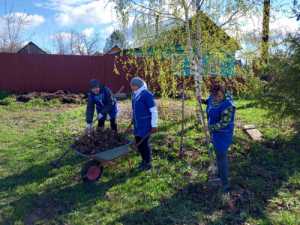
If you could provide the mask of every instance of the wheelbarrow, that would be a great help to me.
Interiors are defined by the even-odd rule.
[[[85,163],[81,170],[81,177],[84,182],[93,182],[98,181],[101,177],[103,173],[104,165],[108,162],[109,162],[126,155],[133,149],[134,143],[135,142],[128,141],[128,144],[117,147],[103,151],[100,152],[93,155],[90,155],[82,153],[77,149],[73,146],[70,147],[79,155],[89,160],[89,161]]]

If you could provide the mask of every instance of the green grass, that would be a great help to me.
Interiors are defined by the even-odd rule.
[[[288,123],[278,126],[268,118],[267,111],[259,108],[251,101],[241,100],[237,101],[237,120],[243,123],[254,123],[265,135],[265,143],[253,143],[241,130],[236,129],[235,139],[230,152],[230,161],[231,181],[233,190],[231,196],[236,208],[230,209],[222,199],[222,194],[218,188],[207,183],[207,168],[210,160],[203,142],[203,135],[195,125],[195,120],[187,120],[185,134],[185,148],[188,153],[184,159],[178,159],[180,126],[174,116],[177,112],[173,102],[163,102],[170,107],[170,116],[164,115],[160,121],[160,132],[153,137],[152,141],[154,160],[154,169],[150,172],[139,173],[135,168],[141,159],[135,152],[106,166],[101,181],[91,185],[83,184],[79,178],[80,170],[85,161],[73,153],[69,153],[59,168],[52,168],[50,163],[58,157],[68,148],[72,141],[84,128],[84,106],[64,106],[56,102],[45,103],[38,100],[24,104],[17,103],[9,96],[10,103],[0,108],[0,225],[17,224],[57,224],[88,225],[92,224],[115,225],[119,224],[128,225],[151,225],[238,224],[300,224],[300,155],[298,146],[300,142]],[[126,127],[126,122],[123,118],[120,122],[122,128]],[[195,105],[192,101],[188,105]]]

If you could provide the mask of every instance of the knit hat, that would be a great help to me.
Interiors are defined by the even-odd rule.
[[[213,83],[210,89],[210,93],[213,95],[215,95],[219,92],[223,92],[221,93],[225,94],[225,89],[222,85],[218,83],[214,83],[214,85]]]
[[[145,85],[145,84],[144,80],[139,77],[134,77],[133,79],[132,77],[130,84],[133,86],[138,86],[136,87],[140,88]]]
[[[95,79],[91,79],[93,80],[90,80],[90,87],[91,89],[96,88],[101,86],[99,85],[101,85],[99,81]]]

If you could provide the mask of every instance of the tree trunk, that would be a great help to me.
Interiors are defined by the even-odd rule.
[[[155,35],[157,39],[159,35],[159,26],[160,16],[157,14],[155,17]]]
[[[184,155],[184,131],[185,115],[185,78],[183,74],[182,78],[181,93],[181,111],[182,115],[181,122],[181,131],[180,146],[179,157],[183,157]]]
[[[267,63],[269,54],[268,55],[269,47],[269,31],[270,13],[270,7],[271,5],[270,0],[264,0],[263,9],[263,19],[262,30],[262,34],[261,53],[261,64],[263,65]]]
[[[193,53],[191,36],[191,32],[189,20],[189,9],[188,7],[183,0],[182,2],[184,7],[185,13],[185,28],[187,36],[188,57],[190,64],[193,60]],[[185,102],[184,89],[182,92],[182,130],[183,132],[184,128],[184,100]],[[184,133],[182,132],[181,134],[182,142],[180,148],[180,156],[183,156],[184,152],[183,145],[183,137]],[[185,77],[183,77],[182,86],[183,89],[185,88],[184,83]]]
[[[204,131],[207,145],[208,143],[209,145],[210,141],[210,140],[208,128],[205,120],[205,116],[204,111],[201,104],[202,98],[201,92],[202,78],[203,72],[202,67],[203,69],[202,60],[202,46],[201,39],[202,41],[201,30],[201,11],[200,0],[196,0],[196,36],[197,42],[196,55],[195,70],[194,79],[195,83],[196,97],[198,101],[198,111],[197,109],[198,115],[198,121],[202,124]]]

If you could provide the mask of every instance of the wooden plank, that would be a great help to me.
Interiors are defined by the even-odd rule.
[[[264,138],[261,137],[263,136],[261,132],[257,129],[246,129],[245,132],[249,135],[252,140],[256,141],[260,141]]]
[[[243,125],[243,129],[246,130],[250,129],[254,129],[257,127],[255,125],[251,124],[246,124],[248,125]]]

